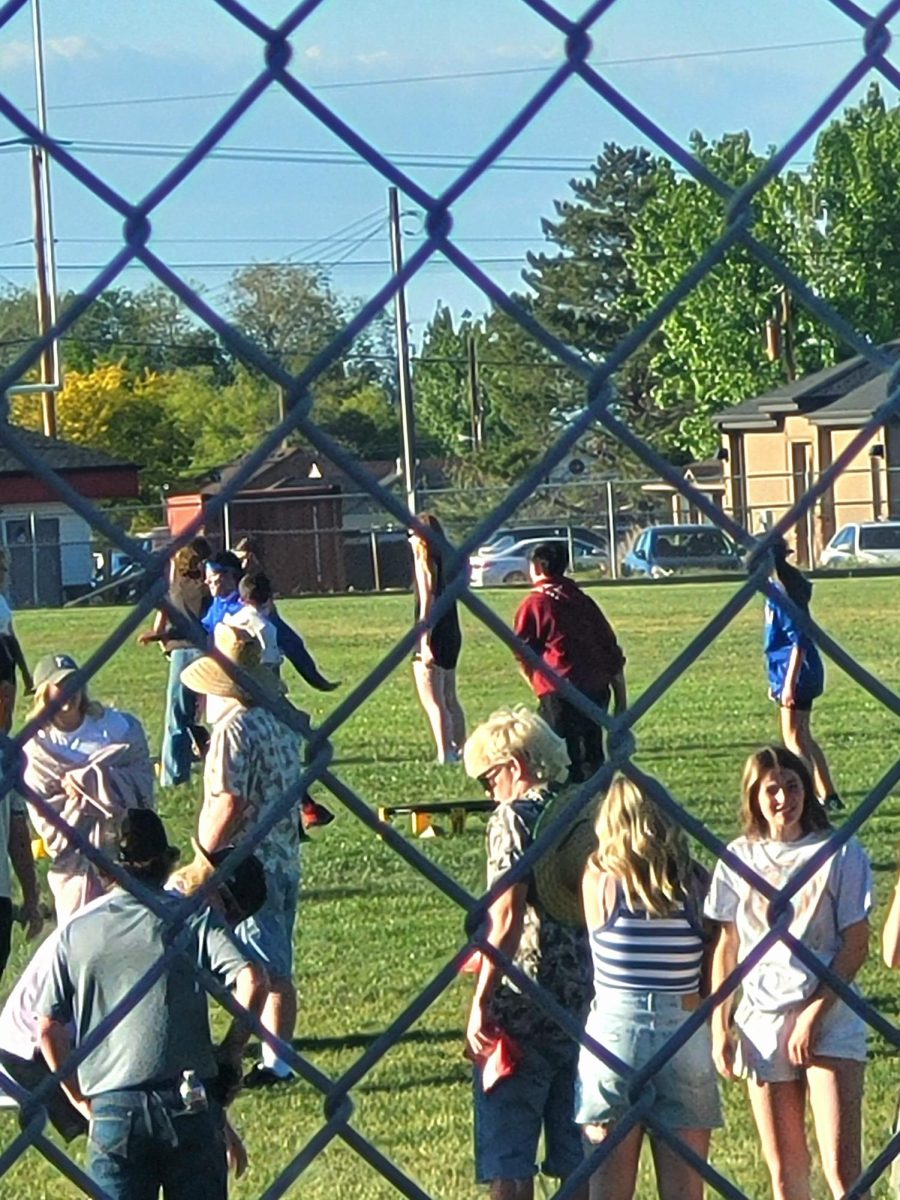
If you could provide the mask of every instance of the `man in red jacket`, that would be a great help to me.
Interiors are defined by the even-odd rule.
[[[598,606],[565,574],[568,556],[564,542],[542,542],[532,552],[530,573],[534,587],[516,611],[514,633],[556,673],[578,689],[589,699],[606,711],[611,695],[616,714],[627,707],[624,673],[625,658],[610,624]],[[590,777],[604,761],[602,728],[558,692],[556,684],[520,659],[521,668],[538,698],[540,716],[566,742],[571,762],[570,780],[577,783]]]

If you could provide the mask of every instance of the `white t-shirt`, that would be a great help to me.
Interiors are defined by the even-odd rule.
[[[65,731],[51,723],[36,732],[35,738],[55,747],[55,757],[68,761],[72,767],[84,766],[91,756],[110,745],[128,741],[128,720],[122,712],[113,708],[106,708],[100,716],[86,716],[79,727],[72,731]]]
[[[838,950],[844,929],[867,918],[873,902],[872,872],[868,857],[857,839],[852,838],[825,862],[793,899],[794,915],[789,931],[816,955],[823,964],[830,965]],[[783,941],[777,941],[743,980],[744,1002],[756,1010],[777,1013],[806,1000],[819,984],[818,977],[796,958]],[[769,932],[768,899],[721,860],[716,865],[705,905],[705,916],[720,922],[734,922],[739,940],[738,960],[743,961],[759,940]],[[798,872],[830,837],[826,830],[789,842],[740,837],[728,846],[728,850],[773,886],[782,889],[794,873]]]
[[[238,611],[224,615],[223,623],[245,631],[260,644],[262,665],[278,668],[282,661],[282,656],[277,643],[277,631],[275,625],[256,609],[250,605],[244,605]]]

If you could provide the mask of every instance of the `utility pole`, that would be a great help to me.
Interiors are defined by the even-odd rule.
[[[30,148],[32,190],[34,213],[34,235],[38,332],[41,338],[45,337],[53,323],[51,293],[48,277],[45,249],[46,235],[42,197],[42,149],[34,145]],[[50,438],[56,438],[57,431],[55,392],[49,389],[40,393],[43,433]],[[56,380],[54,357],[54,345],[44,345],[39,362],[39,377],[42,384],[53,385]]]
[[[407,506],[414,515],[418,509],[416,483],[416,440],[409,353],[407,312],[404,287],[400,286],[395,294],[396,351],[397,355],[402,444],[402,464]],[[389,214],[392,268],[395,275],[402,269],[403,259],[398,188],[392,185],[389,189]]]
[[[471,436],[473,450],[477,451],[482,448],[484,436],[484,414],[480,390],[476,340],[474,334],[470,332],[467,338],[467,382],[470,414]]]

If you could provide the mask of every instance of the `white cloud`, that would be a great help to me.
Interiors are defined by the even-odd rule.
[[[19,41],[0,42],[0,70],[12,70],[22,66],[31,64],[33,57],[31,42]]]
[[[383,49],[376,51],[363,53],[356,55],[356,61],[364,65],[371,65],[376,63],[388,61],[393,57],[389,51]]]
[[[91,39],[76,35],[45,39],[44,50],[46,59],[63,59],[69,61],[97,59],[100,53],[97,43]],[[33,66],[33,46],[31,40],[12,40],[0,43],[0,70],[12,70]]]
[[[45,43],[45,52],[48,56],[71,60],[95,59],[99,57],[99,50],[97,45],[93,40],[77,35],[72,35],[63,37],[48,39]]]
[[[321,60],[324,56],[323,48],[319,45],[312,45],[303,50],[303,56],[310,60]]]

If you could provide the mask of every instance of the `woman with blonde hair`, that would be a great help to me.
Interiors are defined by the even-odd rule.
[[[428,718],[437,749],[437,761],[442,764],[459,762],[465,740],[465,717],[457,696],[456,683],[456,670],[461,649],[461,631],[455,601],[434,625],[421,635],[413,663],[414,675],[418,697]],[[416,623],[426,621],[445,589],[443,552],[414,529],[408,534],[414,560],[415,618]],[[444,533],[438,518],[428,512],[419,514],[417,518],[422,525],[442,537]]]
[[[861,1175],[861,1108],[866,1051],[866,1025],[783,940],[778,939],[752,964],[741,981],[742,998],[731,1021],[731,996],[716,1009],[712,1022],[714,1058],[719,1072],[726,1078],[746,1077],[751,1106],[770,1175],[774,1200],[811,1200],[810,1157],[806,1131],[806,1103],[809,1099],[826,1182],[833,1197],[843,1197]],[[820,864],[792,898],[789,932],[835,975],[850,984],[867,957],[872,886],[871,866],[862,845],[853,837],[825,857],[831,826],[815,792],[812,777],[804,761],[784,747],[762,747],[747,759],[742,782],[743,835],[729,845],[730,854],[774,889],[782,889],[814,860]],[[705,913],[720,926],[713,963],[712,986],[716,990],[771,931],[770,898],[723,859],[716,864]]]
[[[23,779],[30,818],[50,857],[48,880],[56,905],[57,921],[62,921],[105,890],[105,885],[93,863],[48,818],[38,799],[98,847],[106,845],[123,813],[129,808],[154,808],[153,773],[144,729],[135,716],[91,700],[84,686],[66,696],[66,685],[79,668],[74,659],[64,653],[41,658],[34,669],[35,701],[29,719],[42,719],[42,724],[24,746],[25,764]],[[47,708],[59,703],[52,716],[47,716]]]
[[[16,670],[20,672],[26,692],[33,690],[32,678],[20,644],[13,628],[13,614],[5,595],[8,586],[9,572],[9,551],[4,547],[0,547],[0,732],[9,733],[12,726],[16,697]]]
[[[596,825],[598,848],[589,860],[583,883],[583,903],[594,969],[594,994],[585,1032],[632,1069],[640,1069],[661,1050],[700,1004],[711,940],[702,923],[703,870],[691,859],[685,834],[641,786],[621,775],[615,778],[601,806]],[[698,1155],[707,1158],[711,1131],[722,1124],[708,1025],[704,1024],[649,1080],[642,1095],[652,1092],[652,1112]],[[575,1115],[590,1149],[606,1140],[631,1107],[629,1080],[582,1046],[579,1057]],[[638,1123],[627,1133],[591,1178],[590,1200],[630,1200],[634,1196],[644,1127]],[[676,1151],[650,1132],[658,1195],[665,1200],[702,1200],[703,1180]]]

